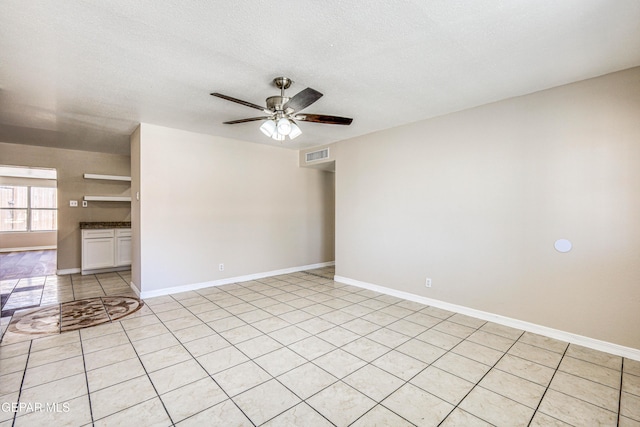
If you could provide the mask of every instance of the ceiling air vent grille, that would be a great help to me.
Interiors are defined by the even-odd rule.
[[[326,148],[321,150],[312,152],[306,153],[306,163],[313,162],[329,158],[329,148]]]

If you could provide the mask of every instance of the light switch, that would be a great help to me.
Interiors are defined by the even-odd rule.
[[[85,199],[83,202],[82,200],[82,207],[84,208],[88,207],[88,203]]]
[[[76,200],[70,200],[69,205],[71,207],[78,207],[78,201]]]

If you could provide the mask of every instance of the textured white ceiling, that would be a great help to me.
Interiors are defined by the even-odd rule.
[[[259,122],[222,126],[223,121],[260,115],[259,111],[209,96],[215,91],[262,105],[266,97],[279,93],[270,81],[281,74],[296,81],[288,92],[290,96],[309,86],[325,94],[305,112],[354,117],[351,127],[302,123],[303,136],[282,146],[297,149],[315,146],[640,65],[640,0],[553,0],[349,1],[339,0],[309,1],[116,0],[102,1],[1,0],[0,5],[0,141],[119,153],[129,153],[128,137],[139,121],[260,143],[282,145],[267,138],[258,131]]]

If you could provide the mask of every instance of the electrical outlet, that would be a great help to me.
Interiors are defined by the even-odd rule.
[[[76,200],[70,200],[69,205],[71,207],[78,207],[78,201]]]
[[[426,278],[426,282],[425,285],[428,289],[429,288],[432,286],[432,279],[430,278]]]
[[[224,264],[220,263],[222,264],[219,264],[219,271],[224,271]]]

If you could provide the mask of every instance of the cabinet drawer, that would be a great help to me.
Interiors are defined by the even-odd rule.
[[[131,229],[115,229],[116,236],[119,237],[130,237],[131,235]]]
[[[82,230],[82,237],[85,238],[103,238],[114,237],[114,230],[112,229],[90,229],[86,230]]]

